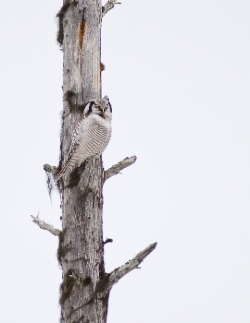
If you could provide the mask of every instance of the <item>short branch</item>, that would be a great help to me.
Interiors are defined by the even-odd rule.
[[[104,181],[105,181],[111,177],[118,174],[122,170],[127,167],[133,164],[136,160],[137,159],[136,156],[135,156],[128,158],[128,157],[123,160],[115,165],[114,164],[111,168],[104,172]]]
[[[108,238],[103,242],[103,246],[104,245],[108,243],[112,243],[113,241],[113,239],[109,238]]]
[[[38,225],[40,228],[48,231],[52,234],[58,236],[61,232],[61,230],[55,228],[51,225],[46,223],[39,218],[38,216],[36,217],[32,215],[31,216],[32,218],[34,223]]]
[[[122,4],[119,2],[116,1],[118,0],[108,0],[106,4],[102,7],[102,17],[117,4]]]
[[[140,263],[156,248],[157,243],[154,243],[150,245],[145,249],[139,253],[132,259],[126,263],[122,266],[114,270],[110,275],[107,283],[104,289],[104,294],[107,294],[109,291],[113,286],[115,284],[124,276],[134,269],[139,268]]]
[[[57,167],[49,165],[50,164],[45,164],[44,166],[43,164],[43,169],[47,172],[52,174],[53,175],[57,174],[59,170],[58,169]]]

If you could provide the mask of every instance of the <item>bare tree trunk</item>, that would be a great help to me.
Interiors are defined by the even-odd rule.
[[[60,290],[60,302],[62,310],[61,322],[68,323],[105,323],[107,319],[107,312],[109,292],[114,284],[127,273],[136,268],[156,246],[155,242],[124,265],[107,274],[104,268],[104,247],[102,227],[103,199],[102,192],[104,182],[112,176],[119,173],[122,169],[135,162],[136,156],[130,158],[126,158],[105,172],[102,165],[102,157],[91,157],[79,168],[71,174],[70,180],[61,184],[62,200],[62,231],[56,229],[37,218],[32,216],[34,222],[44,229],[59,237],[58,259],[62,267],[63,279]],[[101,78],[100,41],[102,16],[116,4],[116,0],[109,0],[102,9],[101,0],[64,0],[63,8],[58,12],[59,23],[58,40],[62,47],[63,53],[63,82],[64,104],[62,117],[61,150],[61,159],[59,169],[67,156],[72,138],[73,131],[87,102],[93,99],[99,99],[101,95]],[[59,170],[55,167],[44,165],[46,172],[54,174]]]
[[[63,273],[63,282],[61,286],[61,296],[60,301],[65,322],[106,322],[107,304],[107,296],[103,299],[96,297],[97,284],[104,278],[103,244],[102,223],[103,201],[102,196],[103,174],[102,162],[100,157],[89,158],[82,173],[80,181],[77,186],[64,187],[62,191],[62,225],[63,231],[61,239],[61,261]],[[64,98],[69,93],[76,93],[70,100],[64,100],[62,139],[62,160],[66,159],[71,141],[71,136],[82,111],[82,106],[92,99],[100,99],[101,91],[100,64],[100,39],[102,12],[101,0],[91,1],[80,0],[76,2],[72,1],[69,7],[68,2],[64,1],[64,7],[67,6],[63,16],[63,42],[62,46],[63,52],[63,86]]]

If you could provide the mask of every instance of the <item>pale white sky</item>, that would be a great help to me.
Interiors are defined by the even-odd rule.
[[[141,1],[124,0],[103,19],[102,60],[106,67],[103,77],[103,94],[109,95],[113,108],[113,134],[111,142],[103,156],[105,168],[109,167],[127,156],[137,155],[138,159],[135,164],[107,182],[104,191],[104,237],[114,238],[113,244],[106,245],[106,270],[110,271],[124,263],[152,242],[158,241],[157,249],[142,263],[142,268],[127,275],[111,292],[108,323],[212,323],[250,323],[250,130],[249,126],[250,46],[250,2],[246,0],[175,0]],[[52,206],[46,190],[45,175],[42,169],[44,163],[57,164],[59,151],[60,112],[62,108],[62,53],[55,42],[57,29],[55,15],[62,5],[61,1],[15,0],[2,2],[0,14],[0,33],[2,48],[0,55],[1,114],[0,123],[0,144],[2,148],[1,169],[1,224],[0,228],[1,262],[1,322],[52,323],[59,321],[58,295],[61,273],[56,259],[57,239],[34,225],[29,217],[40,211],[40,217],[55,226],[60,227],[60,212],[58,195],[54,193]]]

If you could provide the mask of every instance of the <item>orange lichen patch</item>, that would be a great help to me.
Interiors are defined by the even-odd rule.
[[[78,26],[78,39],[79,49],[81,50],[83,46],[83,40],[86,33],[87,27],[87,25],[85,21],[81,21]]]

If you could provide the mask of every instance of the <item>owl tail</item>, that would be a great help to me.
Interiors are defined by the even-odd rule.
[[[67,164],[64,166],[63,167],[59,172],[54,178],[55,183],[59,181],[59,180],[64,174],[66,170],[68,165]]]
[[[58,180],[62,177],[63,173],[61,170],[54,178],[55,183],[59,181]]]

